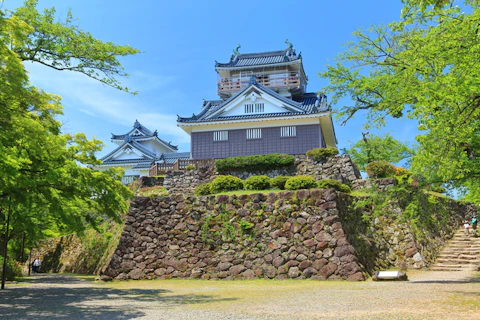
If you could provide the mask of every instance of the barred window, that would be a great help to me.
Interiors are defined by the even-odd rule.
[[[296,127],[294,126],[290,126],[288,127],[281,127],[281,137],[291,137],[296,136]]]
[[[213,140],[216,141],[227,141],[228,139],[228,131],[215,131],[213,134]]]
[[[264,112],[264,103],[258,103],[254,104],[245,104],[245,113],[259,113]]]
[[[247,129],[247,139],[260,139],[262,137],[261,134],[261,129]]]

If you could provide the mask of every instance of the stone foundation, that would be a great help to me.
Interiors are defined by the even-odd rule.
[[[190,278],[213,279],[249,279],[253,278],[339,280],[364,280],[364,270],[358,262],[355,249],[347,239],[337,207],[337,194],[333,189],[323,190],[301,190],[297,192],[288,192],[235,196],[185,197],[181,195],[159,199],[135,198],[130,209],[120,243],[105,274],[118,279]]]
[[[466,217],[471,216],[476,210],[474,206],[462,204],[449,199],[437,198],[434,207],[429,207],[431,220],[437,223],[418,231],[404,216],[403,212],[406,199],[390,203],[387,216],[374,216],[369,208],[355,208],[358,198],[336,192],[332,189],[322,190],[317,189],[264,194],[195,197],[181,194],[162,198],[137,197],[132,201],[120,242],[106,271],[105,275],[118,279],[165,279],[172,278],[239,279],[265,278],[278,279],[361,280],[376,270],[395,267],[424,268],[433,262],[447,240],[451,238]]]
[[[274,169],[270,170],[268,168],[264,170],[254,172],[240,171],[232,171],[227,174],[236,176],[244,180],[250,176],[261,175],[265,175],[270,177],[283,176],[308,175],[320,180],[325,179],[334,179],[351,186],[355,180],[362,178],[357,168],[348,155],[337,156],[329,158],[326,162],[315,161],[303,155],[301,155],[296,158],[295,164],[289,168]],[[179,193],[188,194],[193,194],[195,188],[199,185],[211,181],[218,175],[214,168],[203,168],[199,170],[183,171],[167,171],[164,180],[163,184],[171,194]]]

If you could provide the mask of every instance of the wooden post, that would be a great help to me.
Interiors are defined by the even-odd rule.
[[[1,289],[3,290],[5,286],[6,276],[7,262],[7,258],[8,238],[10,219],[10,210],[7,211],[7,215],[6,228],[4,238],[4,259],[2,269]]]
[[[179,169],[178,163],[179,161],[180,160],[176,160],[174,164],[173,169],[174,171],[178,171]]]

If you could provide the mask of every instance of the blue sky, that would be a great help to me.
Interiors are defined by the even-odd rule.
[[[227,62],[235,45],[241,44],[240,53],[280,50],[286,48],[285,40],[289,39],[297,51],[302,53],[305,69],[309,79],[308,91],[317,92],[329,83],[317,75],[344,49],[343,44],[353,39],[352,32],[362,27],[367,28],[373,24],[387,24],[400,18],[401,0],[340,0],[336,1],[308,0],[294,2],[281,0],[273,1],[170,1],[156,0],[118,1],[94,0],[39,0],[39,7],[55,7],[60,18],[65,17],[69,7],[78,20],[77,24],[84,30],[91,32],[96,38],[120,44],[128,44],[139,49],[143,53],[120,60],[131,77],[122,82],[140,94],[133,96],[103,85],[79,74],[55,71],[35,64],[27,64],[32,83],[51,93],[63,96],[64,115],[61,119],[66,132],[85,132],[89,138],[95,137],[105,142],[106,147],[100,155],[107,153],[115,147],[110,141],[111,133],[120,134],[129,131],[136,119],[153,131],[157,129],[161,138],[179,145],[180,151],[189,151],[189,136],[176,126],[176,115],[188,116],[199,111],[203,99],[216,99],[216,77],[214,61]],[[335,126],[340,148],[349,147],[350,143],[360,139],[364,117],[358,116],[345,126]],[[390,121],[384,130],[400,140],[413,142],[416,134],[415,123],[407,120]],[[12,9],[20,5],[22,1],[5,0],[3,9]]]

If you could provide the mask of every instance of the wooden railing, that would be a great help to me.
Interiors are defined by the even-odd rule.
[[[209,167],[213,167],[216,159],[203,159],[201,160],[178,160],[172,164],[154,164],[149,170],[149,176],[157,176],[163,174],[168,170],[181,171],[185,171],[188,165],[193,165],[197,169]]]
[[[261,77],[256,77],[256,81],[260,84],[267,87],[273,87],[277,88],[282,87],[300,87],[300,77],[296,74],[292,74],[290,75],[286,74],[281,76],[280,75],[276,75]],[[249,85],[250,78],[225,78],[218,81],[218,92],[224,92],[237,91],[244,87]]]

